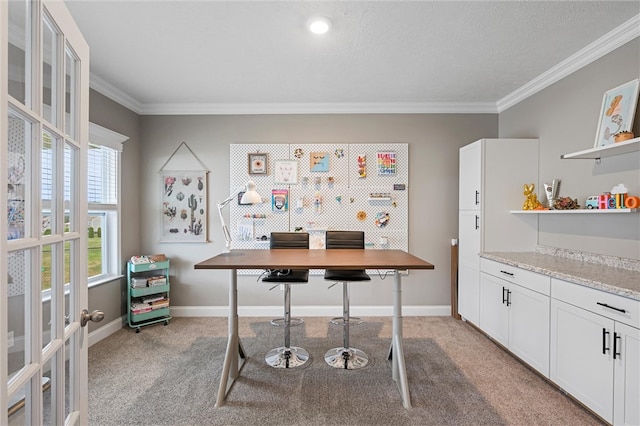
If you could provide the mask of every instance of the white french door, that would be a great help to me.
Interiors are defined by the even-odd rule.
[[[0,5],[0,82],[1,86],[0,149],[0,210],[7,213],[0,226],[0,425],[24,424],[33,425],[87,424],[87,328],[82,326],[82,310],[87,304],[87,205],[86,188],[88,132],[89,48],[63,2],[59,0],[1,0]]]

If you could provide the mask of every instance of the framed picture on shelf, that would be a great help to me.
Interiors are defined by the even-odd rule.
[[[248,153],[248,173],[254,175],[268,175],[268,153]]]
[[[297,184],[298,164],[296,160],[276,160],[274,163],[274,183],[279,184]]]
[[[604,95],[597,130],[594,148],[602,147],[614,143],[614,135],[620,132],[627,131],[631,131],[634,117],[638,100],[639,86],[639,79],[636,79],[607,91]]]

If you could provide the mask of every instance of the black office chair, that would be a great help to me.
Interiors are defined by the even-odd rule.
[[[369,358],[364,352],[358,349],[350,347],[349,338],[350,317],[349,298],[349,282],[364,281],[371,281],[370,277],[364,269],[356,270],[333,270],[327,269],[324,276],[325,280],[336,281],[330,288],[341,281],[343,285],[343,315],[342,319],[343,331],[343,346],[331,349],[325,353],[325,360],[331,367],[346,369],[356,369],[364,367],[368,364]],[[326,231],[325,249],[354,249],[364,249],[364,232],[358,231]]]
[[[272,289],[281,284],[284,288],[284,320],[283,318],[285,338],[284,346],[273,349],[266,354],[265,359],[266,363],[275,368],[292,368],[304,365],[309,359],[309,354],[305,349],[298,347],[290,346],[290,328],[291,324],[290,305],[290,285],[295,284],[308,283],[308,279],[309,273],[308,269],[303,270],[293,269],[287,269],[285,270],[272,270],[268,271],[268,275],[262,279],[263,282],[277,284],[270,289]],[[280,249],[309,248],[309,234],[300,232],[272,232],[270,238],[270,249]]]

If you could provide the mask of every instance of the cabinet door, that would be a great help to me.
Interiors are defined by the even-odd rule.
[[[615,331],[617,339],[615,347],[617,351],[614,370],[615,370],[614,405],[614,425],[640,425],[640,329],[638,329],[616,322],[615,327]]]
[[[549,377],[549,334],[550,312],[550,297],[512,283],[509,288],[511,293],[509,297],[510,302],[509,313],[509,349],[521,359],[547,377]]]
[[[461,148],[459,152],[459,210],[463,210],[480,209],[481,171],[482,158],[481,153],[482,146],[480,140]]]
[[[459,314],[469,321],[477,325],[479,320],[479,268],[480,260],[479,256],[480,248],[480,231],[476,224],[479,220],[479,211],[460,211],[459,216],[459,248],[458,283],[458,308]]]
[[[613,422],[613,377],[614,371],[612,358],[614,321],[591,312],[565,303],[552,298],[551,305],[550,373],[550,379],[566,391],[579,400],[608,422]]]
[[[509,330],[508,323],[508,316],[509,308],[506,303],[509,284],[507,281],[498,278],[481,272],[480,277],[480,312],[479,327],[490,336],[503,345],[508,347],[508,334]]]

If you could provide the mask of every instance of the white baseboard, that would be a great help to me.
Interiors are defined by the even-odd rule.
[[[224,306],[171,306],[171,315],[175,317],[224,317],[228,316],[228,307]],[[332,317],[341,314],[342,310],[341,304],[334,306],[295,306],[292,310],[292,314],[298,317]],[[439,305],[437,306],[402,306],[402,316],[451,316],[451,307],[448,305],[443,306]],[[242,317],[273,317],[282,316],[283,312],[283,306],[243,306],[238,308],[238,314]],[[352,306],[350,309],[351,314],[355,316],[393,316],[393,306]]]
[[[172,317],[228,317],[228,307],[224,306],[171,306],[170,311]],[[334,306],[296,306],[293,313],[298,317],[329,317],[338,316],[342,311],[342,305]],[[451,316],[451,306],[439,306],[402,306],[402,316]],[[89,334],[89,347],[121,329],[127,327],[127,316],[125,315],[106,324]],[[237,308],[240,317],[278,317],[283,315],[283,306],[246,306]],[[393,313],[393,306],[362,306],[349,308],[353,316],[372,316],[391,317]]]
[[[102,340],[121,329],[127,326],[127,317],[126,315],[112,321],[93,331],[88,335],[89,341],[89,347],[98,342]]]

